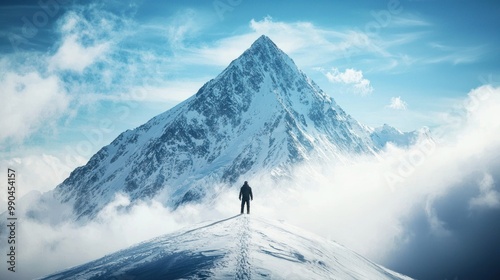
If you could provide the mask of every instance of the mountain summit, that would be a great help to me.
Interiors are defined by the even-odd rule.
[[[78,219],[88,219],[93,217],[119,193],[127,194],[132,201],[149,199],[162,192],[166,205],[174,208],[181,204],[202,200],[216,185],[231,186],[239,182],[243,175],[247,180],[263,172],[276,179],[289,176],[295,164],[322,161],[343,161],[348,154],[374,154],[379,147],[373,142],[371,132],[347,114],[309,78],[299,70],[291,58],[283,52],[266,36],[261,36],[239,57],[235,60],[219,75],[202,86],[195,95],[137,128],[123,132],[113,142],[96,153],[85,166],[76,169],[50,195],[58,201],[72,206],[74,216]]]
[[[234,279],[371,279],[412,280],[410,278],[387,269],[368,260],[341,245],[284,223],[247,215],[240,215],[223,220],[199,225],[188,229],[156,238],[106,256],[100,259],[42,278],[43,280],[74,279]]]

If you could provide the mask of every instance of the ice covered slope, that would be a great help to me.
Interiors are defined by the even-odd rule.
[[[298,228],[279,222],[248,215],[239,215],[227,219],[211,223],[206,223],[189,229],[159,237],[77,267],[51,275],[42,279],[131,279],[135,280],[144,279],[371,279],[412,279],[391,271],[372,262],[350,250],[332,241],[321,238]]]

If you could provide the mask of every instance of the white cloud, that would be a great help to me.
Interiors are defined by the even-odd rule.
[[[70,98],[64,89],[60,80],[55,76],[42,77],[39,73],[33,72],[22,75],[10,72],[4,75],[0,81],[2,85],[2,102],[9,105],[3,108],[0,112],[0,142],[10,138],[17,140],[21,140],[43,126],[53,122],[63,115],[68,106]]]
[[[441,137],[435,136],[436,142],[424,139],[418,144],[408,149],[392,147],[380,154],[379,162],[371,160],[357,161],[354,165],[348,166],[318,167],[318,176],[296,172],[297,176],[305,177],[304,186],[316,186],[307,193],[301,193],[301,210],[304,216],[291,217],[296,223],[315,231],[329,234],[342,243],[369,257],[380,260],[399,245],[398,240],[410,239],[412,233],[401,228],[401,221],[411,215],[412,211],[420,207],[426,210],[428,222],[436,234],[443,235],[450,234],[450,229],[435,215],[434,206],[435,199],[446,195],[468,178],[477,177],[477,173],[492,172],[499,176],[497,168],[500,163],[500,121],[496,116],[500,106],[500,87],[483,86],[471,91],[464,104],[468,112],[457,131],[444,130]],[[479,206],[489,208],[498,207],[498,191],[493,188],[495,184],[490,176],[484,174],[480,180],[480,194],[470,200],[472,207]],[[394,175],[397,180],[388,182],[386,174]],[[314,219],[308,218],[310,213],[316,213]],[[469,188],[477,187],[472,184]]]
[[[16,237],[21,241],[18,247],[18,252],[24,252],[16,259],[24,265],[18,269],[14,275],[5,269],[0,272],[1,279],[33,279],[73,266],[84,263],[145,240],[170,232],[188,224],[189,220],[183,218],[191,214],[189,212],[200,213],[201,209],[182,209],[177,213],[172,213],[158,202],[140,203],[132,207],[128,198],[122,195],[117,195],[114,201],[104,209],[95,220],[85,225],[78,224],[74,222],[62,223],[55,225],[40,223],[28,218],[23,218],[23,226],[18,229]],[[131,206],[127,212],[122,210],[127,206]]]
[[[70,35],[64,38],[63,42],[55,54],[55,55],[50,58],[49,63],[49,69],[71,70],[81,73],[84,69],[93,64],[104,56],[110,47],[110,43],[106,42],[98,43],[91,46],[84,46],[79,42],[79,38],[75,35]]]
[[[407,104],[406,102],[402,100],[400,96],[396,97],[392,97],[389,105],[387,105],[388,108],[396,110],[406,110],[407,108]]]
[[[330,82],[335,83],[339,83],[351,86],[355,93],[358,93],[364,95],[371,93],[373,89],[370,84],[370,81],[363,77],[363,74],[361,70],[357,70],[350,68],[346,69],[344,72],[340,72],[337,68],[332,68],[331,71],[325,73],[325,75]]]
[[[27,152],[27,154],[12,158],[0,160],[0,167],[4,169],[11,168],[15,170],[19,175],[17,182],[23,188],[19,188],[17,193],[18,197],[22,197],[32,191],[43,192],[51,190],[69,176],[74,169],[85,164],[87,159],[75,153],[65,150],[58,154],[51,154],[47,152],[41,152],[39,153],[32,151]],[[0,198],[6,198],[5,193],[0,193]]]
[[[81,11],[71,11],[64,15],[60,21],[58,30],[61,37],[61,41],[56,52],[49,59],[49,70],[69,70],[77,72],[81,74],[85,69],[103,58],[110,49],[114,24],[110,23],[114,20],[111,16],[104,17],[100,20],[96,20],[92,21],[93,14],[97,12],[96,7],[91,6],[90,11],[92,11],[88,17],[83,16]]]
[[[424,211],[432,233],[433,234],[437,236],[450,236],[451,232],[450,231],[446,229],[446,226],[444,222],[440,220],[437,214],[436,213],[434,206],[434,202],[432,199],[428,199],[425,203],[425,206]]]
[[[484,177],[480,180],[479,185],[480,194],[478,196],[474,197],[469,201],[469,205],[471,209],[490,208],[496,208],[500,207],[500,193],[494,189],[495,183],[491,174],[484,174]]]

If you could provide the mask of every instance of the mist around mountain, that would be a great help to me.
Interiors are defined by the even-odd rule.
[[[415,133],[404,134],[387,125],[380,129],[369,129],[352,118],[296,66],[291,58],[284,53],[266,36],[261,36],[251,47],[235,60],[219,75],[205,84],[195,95],[136,129],[126,131],[94,155],[87,164],[74,170],[54,191],[43,195],[38,206],[34,206],[29,215],[38,220],[45,220],[46,212],[55,205],[71,206],[72,210],[61,214],[66,218],[85,221],[93,218],[119,194],[126,194],[132,201],[147,200],[157,197],[168,207],[175,208],[186,203],[197,203],[214,198],[215,190],[221,186],[230,186],[240,181],[243,177],[249,180],[264,170],[277,182],[289,178],[295,166],[309,163],[326,162],[346,163],[354,155],[374,155],[389,142],[399,145],[408,145],[416,141],[419,135]]]

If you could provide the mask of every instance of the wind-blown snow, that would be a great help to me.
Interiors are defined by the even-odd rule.
[[[352,279],[412,279],[389,270],[366,259],[343,246],[282,222],[269,220],[259,217],[247,215],[239,215],[218,221],[204,223],[181,231],[156,238],[104,257],[95,261],[42,278],[46,280],[71,279],[203,279]]]

